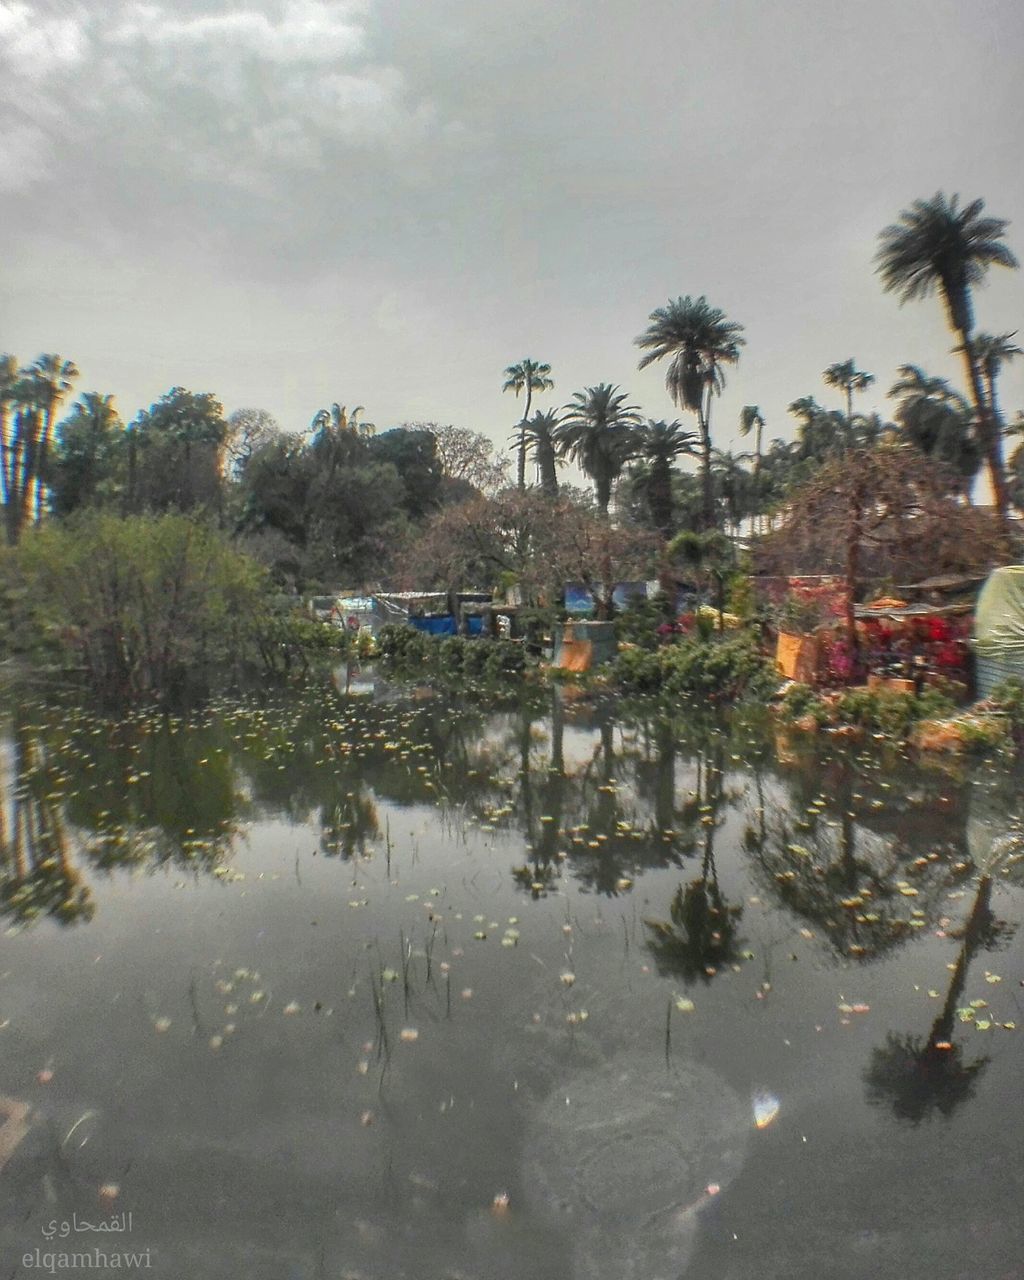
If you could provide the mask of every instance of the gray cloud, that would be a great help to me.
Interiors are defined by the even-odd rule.
[[[872,276],[876,232],[912,199],[942,188],[985,197],[992,213],[1014,220],[1009,241],[1024,255],[1024,180],[1016,163],[1024,24],[1018,0],[860,0],[728,0],[547,0],[359,0],[179,0],[158,4],[0,0],[0,187],[5,195],[6,282],[0,288],[0,343],[25,357],[57,348],[76,358],[90,387],[118,392],[129,413],[177,381],[216,390],[229,405],[260,403],[293,426],[330,400],[362,403],[377,424],[418,418],[456,420],[504,439],[516,408],[500,391],[502,367],[528,353],[554,364],[557,403],[588,382],[619,381],[656,417],[672,413],[657,368],[638,375],[632,339],[670,295],[702,292],[747,327],[748,344],[717,412],[726,444],[743,402],[761,403],[773,434],[790,434],[784,406],[807,391],[828,398],[819,371],[850,354],[879,377],[869,399],[884,410],[884,391],[904,359],[959,377],[938,302],[899,309]],[[1002,272],[978,296],[979,323],[990,330],[1024,329],[1021,276]],[[1024,405],[1024,371],[1007,371],[1005,405]]]

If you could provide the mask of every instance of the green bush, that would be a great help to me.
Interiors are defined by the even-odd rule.
[[[410,626],[388,626],[383,627],[377,639],[378,654],[400,671],[414,668],[449,677],[462,677],[469,680],[494,680],[523,673],[526,666],[525,648],[521,643],[505,640],[452,636],[441,640],[419,633]]]
[[[734,700],[744,696],[767,698],[777,686],[778,679],[771,664],[759,650],[754,638],[742,632],[713,635],[706,639],[697,636],[689,637],[651,653],[643,650],[632,650],[619,655],[613,668],[613,677],[627,692],[643,694],[662,691],[670,697],[697,696],[715,702]]]
[[[29,531],[10,558],[21,607],[41,636],[55,641],[67,662],[81,670],[95,693],[115,701],[171,696],[209,681],[222,669],[255,656],[258,633],[265,621],[268,586],[263,568],[231,547],[226,538],[212,527],[179,515],[122,518],[92,512],[83,517]]]

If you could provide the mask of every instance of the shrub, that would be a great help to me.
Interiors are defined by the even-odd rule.
[[[613,677],[629,692],[648,693],[663,690],[668,696],[697,696],[716,702],[736,699],[744,696],[767,697],[777,687],[778,681],[771,664],[759,651],[753,637],[743,633],[720,634],[704,639],[698,633],[651,653],[641,650],[628,651],[619,656],[613,669]]]
[[[213,528],[179,515],[123,518],[91,512],[81,518],[29,532],[14,554],[14,569],[23,589],[21,599],[42,632],[55,638],[66,658],[83,670],[95,693],[116,701],[172,695],[206,680],[219,668],[254,654],[254,638],[263,619],[268,584],[262,567],[236,550]]]

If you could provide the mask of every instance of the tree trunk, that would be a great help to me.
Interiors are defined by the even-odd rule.
[[[859,646],[856,628],[855,601],[859,571],[861,530],[859,505],[856,498],[852,502],[850,511],[851,523],[847,533],[846,564],[845,623],[847,641],[856,666],[859,658]]]
[[[529,417],[532,395],[532,390],[528,380],[526,390],[526,399],[523,416],[520,424],[517,485],[519,491],[524,493],[526,485],[525,481],[526,463],[526,442],[525,425]]]
[[[996,510],[1002,519],[1006,519],[1008,508],[1008,497],[1001,435],[991,407],[986,399],[980,373],[972,349],[972,338],[968,329],[959,329],[961,349],[966,366],[978,421],[978,430],[983,450],[988,466]]]

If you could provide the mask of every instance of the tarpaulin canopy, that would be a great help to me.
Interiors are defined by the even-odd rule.
[[[1024,659],[1024,564],[995,569],[990,575],[978,599],[975,617],[975,639],[977,651],[984,654],[999,654]]]

